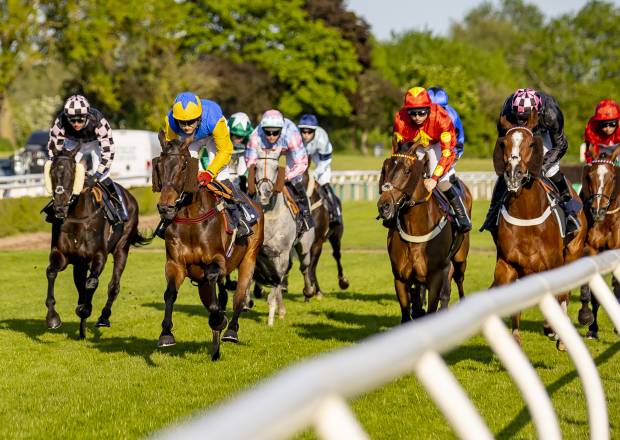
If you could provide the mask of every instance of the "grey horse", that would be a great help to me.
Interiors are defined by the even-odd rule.
[[[254,277],[255,281],[262,285],[272,286],[268,299],[269,310],[268,325],[272,327],[277,306],[280,319],[284,318],[286,312],[283,301],[283,289],[286,289],[286,278],[293,250],[297,251],[304,280],[303,294],[307,298],[313,297],[315,291],[310,275],[310,251],[315,235],[314,227],[297,237],[296,221],[287,204],[282,191],[284,187],[284,167],[279,166],[280,150],[274,150],[258,149],[258,162],[249,169],[248,184],[249,191],[262,206],[265,218],[264,231],[264,240],[257,259]]]

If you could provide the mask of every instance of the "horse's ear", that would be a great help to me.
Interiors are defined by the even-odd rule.
[[[493,156],[493,162],[495,171],[498,176],[502,176],[505,170],[504,152],[505,142],[505,137],[499,137],[496,142],[494,149]],[[502,119],[506,119],[503,117],[502,115]]]
[[[510,123],[505,115],[502,115],[500,118],[500,125],[505,132],[514,126]]]
[[[69,156],[73,158],[75,158],[77,154],[80,150],[82,146],[82,144],[80,141],[72,150],[68,150]]]
[[[540,136],[534,136],[532,142],[532,154],[528,163],[528,169],[531,174],[536,177],[540,177],[542,170],[543,160],[544,154],[543,141]]]
[[[619,154],[620,156],[620,145],[617,145],[615,149],[613,151],[610,157],[610,160],[613,162],[615,162],[618,156]]]
[[[165,133],[163,129],[161,129],[158,134],[158,139],[162,148],[162,149],[166,146],[167,142],[166,143]]]
[[[247,183],[248,194],[252,196],[257,193],[256,192],[256,184],[255,180],[256,170],[256,165],[254,164],[248,168],[248,172]]]
[[[386,169],[389,158],[385,159],[382,165],[380,177],[379,182],[379,194],[383,193],[382,192],[382,189],[385,182]]]
[[[589,189],[589,173],[591,169],[591,164],[585,164],[582,169],[581,182],[581,187],[580,196],[584,203],[590,197],[591,193]],[[616,180],[616,186],[618,183]],[[617,170],[616,175],[617,177]]]
[[[537,126],[538,122],[538,113],[536,110],[532,110],[530,114],[527,121],[526,126],[528,129],[532,130]]]

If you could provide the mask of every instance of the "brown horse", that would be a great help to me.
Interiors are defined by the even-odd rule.
[[[125,267],[130,245],[141,245],[149,243],[138,231],[138,205],[135,199],[128,191],[121,187],[119,192],[126,202],[128,221],[112,227],[105,217],[105,210],[102,199],[104,190],[100,188],[84,188],[84,166],[75,162],[75,156],[79,150],[79,146],[72,150],[60,150],[46,166],[45,176],[47,189],[53,194],[52,206],[55,218],[52,224],[52,236],[49,263],[46,272],[48,283],[46,304],[48,309],[46,319],[47,328],[54,329],[60,327],[62,322],[55,308],[54,286],[58,272],[63,271],[69,264],[73,264],[73,279],[79,295],[76,313],[80,319],[79,338],[85,338],[86,330],[86,321],[92,311],[92,298],[99,282],[99,277],[103,271],[109,254],[113,255],[114,265],[110,282],[108,286],[108,299],[95,325],[110,327],[111,307],[120,290],[120,279]]]
[[[405,153],[393,155],[384,161],[380,183],[381,195],[378,202],[379,217],[383,219],[388,228],[387,246],[392,268],[396,293],[400,304],[403,323],[423,314],[422,301],[420,293],[421,287],[428,288],[428,312],[436,312],[441,298],[442,308],[448,305],[450,288],[449,277],[451,271],[455,269],[450,259],[458,253],[461,258],[468,256],[466,251],[460,252],[464,242],[464,234],[457,232],[437,200],[428,193],[423,184],[423,179],[428,170],[428,160],[425,155],[421,160],[415,153],[417,146],[415,145]],[[459,273],[453,278],[459,283],[459,289],[461,293],[465,267],[464,262],[458,266]],[[471,196],[466,189],[465,197],[467,209],[471,210]]]
[[[613,164],[620,153],[620,147],[617,147],[609,156],[601,155],[595,158],[591,164],[586,164],[583,168],[581,197],[584,203],[584,208],[587,221],[587,233],[584,251],[585,255],[595,255],[606,250],[620,248],[620,204],[617,199],[620,192],[620,169]],[[590,326],[585,338],[598,339],[598,328],[597,316],[599,304],[595,296],[592,296],[588,285],[583,285],[581,289],[582,308],[580,309],[578,319],[581,324]],[[612,276],[613,289],[616,297],[620,302],[620,283]],[[588,301],[592,301],[592,312],[588,306]]]
[[[499,178],[505,179],[509,192],[500,215],[497,232],[493,237],[497,248],[497,259],[494,276],[493,286],[508,284],[524,276],[558,267],[582,256],[586,231],[584,211],[579,212],[580,228],[566,245],[552,208],[549,193],[551,187],[542,181],[541,177],[543,158],[543,143],[541,137],[533,135],[532,128],[536,126],[538,115],[533,111],[525,126],[513,126],[503,117],[500,123],[507,131],[505,136],[497,139],[493,158],[495,170]],[[520,344],[521,340],[519,331],[520,312],[512,316],[512,329],[515,340]],[[569,292],[558,296],[558,300],[566,312],[568,306]],[[551,337],[556,335],[545,323],[545,334]],[[557,347],[563,350],[563,346],[558,340]]]
[[[307,181],[307,194],[309,198],[311,209],[315,224],[315,238],[311,248],[310,275],[316,290],[315,295],[320,298],[322,294],[318,281],[316,271],[325,241],[329,239],[332,249],[332,255],[336,262],[338,274],[338,281],[340,289],[345,290],[349,287],[349,281],[344,275],[343,268],[341,262],[341,245],[344,228],[343,222],[339,223],[330,223],[330,219],[327,207],[318,190],[319,185],[314,178],[310,178],[306,172],[305,178]],[[336,202],[340,205],[340,201],[336,196]]]
[[[223,201],[211,191],[197,185],[197,159],[191,157],[188,148],[194,138],[167,141],[160,131],[161,155],[153,161],[153,191],[162,191],[157,206],[162,219],[174,222],[166,229],[165,236],[167,262],[165,268],[167,287],[164,294],[165,312],[161,333],[158,343],[159,347],[174,345],[175,341],[172,331],[172,314],[178,291],[186,276],[197,284],[200,299],[209,312],[209,324],[212,330],[213,344],[212,361],[220,357],[220,332],[226,327],[227,318],[217,297],[216,285],[234,270],[238,268],[238,279],[233,302],[233,317],[222,339],[226,341],[238,342],[239,317],[243,309],[247,290],[254,272],[258,251],[263,241],[263,216],[260,207],[246,198],[246,203],[252,203],[259,214],[258,222],[252,227],[253,235],[235,240],[234,233],[229,233],[222,207]]]

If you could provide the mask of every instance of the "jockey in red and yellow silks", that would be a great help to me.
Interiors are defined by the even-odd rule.
[[[426,155],[429,160],[429,170],[430,176],[424,179],[424,185],[430,193],[436,185],[446,195],[456,214],[459,230],[466,232],[471,229],[471,223],[459,192],[450,182],[450,176],[455,174],[453,165],[456,159],[456,135],[454,126],[448,113],[440,106],[432,103],[428,92],[423,87],[413,87],[407,91],[403,106],[395,115],[393,127],[392,153],[402,152],[403,145],[411,142],[418,145],[414,153],[419,156]]]

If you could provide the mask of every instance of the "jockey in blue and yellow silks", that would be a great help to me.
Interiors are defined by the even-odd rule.
[[[204,186],[216,177],[220,180],[229,180],[228,164],[232,156],[233,148],[225,118],[219,105],[213,101],[202,99],[190,92],[183,92],[176,97],[172,108],[168,113],[165,119],[165,136],[167,141],[178,138],[182,139],[190,135],[194,135],[194,141],[190,145],[189,150],[192,157],[198,158],[198,154],[201,147],[205,147],[209,155],[209,165],[206,171],[199,173],[199,183]]]
[[[183,92],[176,97],[172,108],[165,117],[164,124],[165,141],[193,136],[193,141],[189,146],[190,156],[198,160],[200,148],[205,147],[209,157],[209,164],[206,170],[198,173],[198,181],[200,186],[207,186],[215,177],[220,182],[225,184],[234,192],[236,200],[244,200],[230,181],[230,176],[228,165],[232,157],[233,147],[226,120],[219,105],[213,101],[202,99],[190,92]],[[242,237],[252,234],[251,227],[257,220],[257,214],[251,206],[237,206],[235,202],[226,203],[226,208],[233,226],[237,229],[237,237]],[[156,231],[157,236],[162,236],[167,224],[162,224]]]

